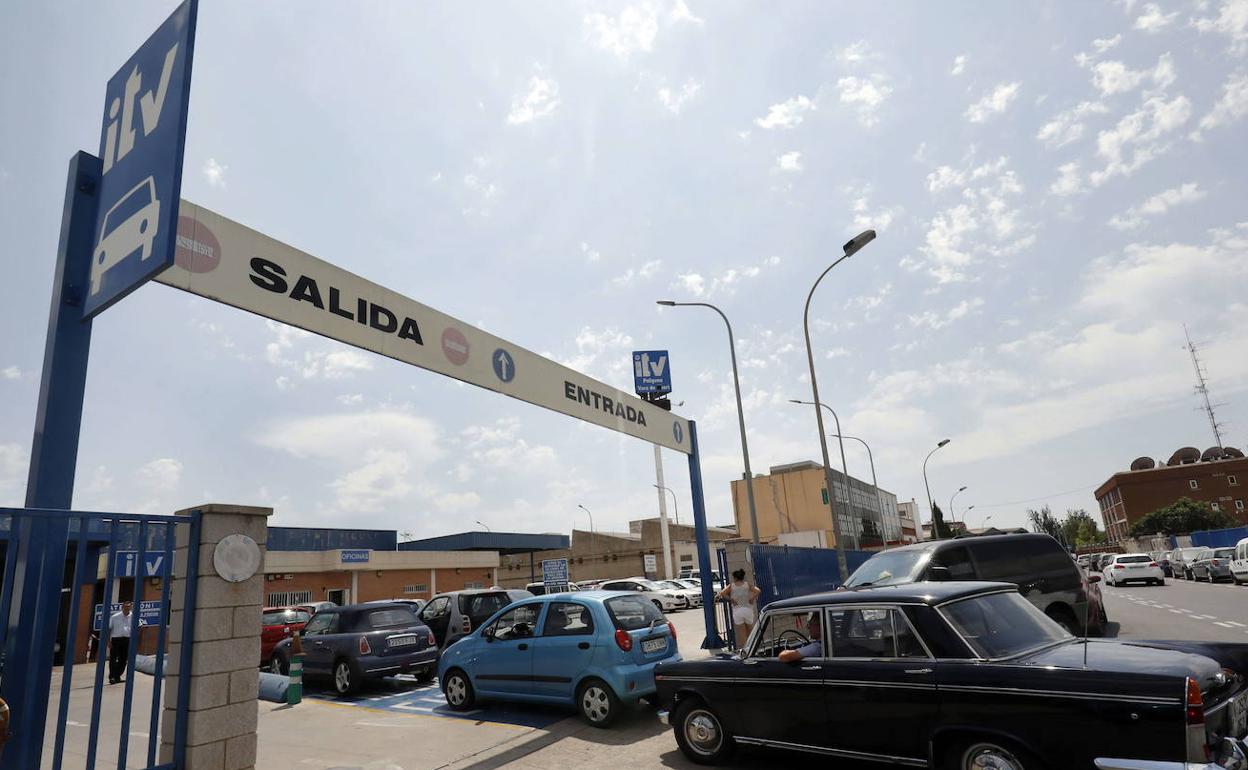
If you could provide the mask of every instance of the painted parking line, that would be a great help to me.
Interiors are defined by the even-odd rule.
[[[1213,624],[1221,627],[1228,628],[1234,628],[1235,626],[1230,623],[1221,621],[1213,621]]]
[[[491,703],[470,711],[455,711],[449,708],[441,691],[436,684],[416,685],[414,680],[394,677],[377,684],[373,691],[352,696],[338,697],[330,692],[317,692],[305,693],[306,697],[342,706],[355,707],[370,711],[388,711],[393,713],[492,723],[532,728],[545,728],[570,716],[571,710],[552,707],[515,704]]]

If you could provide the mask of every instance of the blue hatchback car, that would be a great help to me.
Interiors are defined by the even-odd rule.
[[[675,632],[660,610],[638,593],[615,591],[586,591],[541,596],[512,603],[443,651],[437,670],[447,704],[454,710],[469,710],[477,701],[489,699],[574,705],[587,723],[601,728],[610,725],[624,707],[655,693],[654,666],[661,661],[680,661]]]

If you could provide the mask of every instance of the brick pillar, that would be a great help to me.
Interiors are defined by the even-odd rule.
[[[217,575],[212,557],[217,543],[229,534],[244,534],[255,540],[263,555],[267,539],[267,517],[273,513],[271,508],[211,504],[178,512],[182,516],[198,510],[201,515],[198,574],[191,662],[187,737],[186,770],[251,770],[255,766],[257,740],[260,620],[263,595],[263,558],[256,574],[246,581],[231,584]],[[170,648],[167,660],[161,734],[160,762],[172,762],[182,642],[189,533],[189,525],[178,525],[175,547],[174,578],[171,588]]]

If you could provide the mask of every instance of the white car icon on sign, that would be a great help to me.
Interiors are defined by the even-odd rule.
[[[156,197],[154,178],[148,177],[140,182],[110,208],[103,218],[100,236],[91,265],[90,294],[94,295],[100,291],[103,274],[136,251],[141,249],[141,259],[145,260],[151,256],[153,242],[158,230],[160,203]]]

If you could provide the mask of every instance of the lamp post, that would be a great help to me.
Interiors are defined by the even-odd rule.
[[[874,488],[880,517],[879,523],[881,539],[883,543],[887,544],[888,540],[884,531],[885,526],[884,521],[885,515],[883,501],[881,497],[873,461],[873,456],[869,445],[861,438],[854,436],[842,436],[845,438],[855,440],[862,444],[868,453],[869,463],[872,475],[872,484]],[[838,428],[838,438],[842,438],[839,434],[839,425]]]
[[[595,530],[593,522],[592,514],[588,508],[581,504],[578,504],[578,508],[584,511],[589,517],[591,537],[591,543],[590,547],[592,551],[596,543]]]
[[[475,524],[476,523],[483,527],[487,532],[492,532],[492,529],[490,527],[479,520],[476,520]]]
[[[829,505],[832,518],[832,528],[835,541],[839,569],[843,580],[849,577],[848,563],[844,551],[839,518],[836,513],[835,498],[825,431],[820,404],[809,326],[809,308],[815,291],[822,280],[834,267],[860,250],[877,236],[874,230],[865,230],[843,246],[843,255],[826,268],[815,281],[810,290],[805,304],[803,316],[804,334],[812,392],[812,401],[815,405],[815,412],[826,482],[829,493]],[[843,467],[845,466],[843,441],[839,440]]]
[[[987,526],[987,522],[993,518],[993,516],[991,515],[987,515],[989,516],[985,517],[982,523],[981,529],[986,528]]]
[[[653,485],[657,489],[668,492],[672,495],[673,503],[673,509],[676,526],[680,526],[679,520],[677,496],[673,490],[666,486],[662,486],[658,484]]]
[[[950,521],[956,523],[956,516],[954,513],[954,501],[959,493],[967,490],[967,486],[962,486],[951,495],[950,504]]]
[[[963,523],[965,524],[970,513],[975,507],[974,505],[970,505],[966,510],[963,517]]]
[[[950,439],[946,438],[939,441],[936,447],[928,453],[923,463],[923,475],[929,506],[929,517],[932,523],[932,539],[939,539],[939,535],[934,517],[934,506],[928,481],[926,472],[927,462],[934,453],[949,443]]]
[[[709,308],[719,314],[726,326],[729,338],[732,369],[744,465],[743,478],[745,482],[752,537],[754,545],[760,542],[759,537],[755,501],[752,483],[753,476],[751,470],[739,379],[737,360],[735,349],[735,339],[729,319],[719,308],[709,303],[695,302],[678,302],[670,300],[658,300],[657,304],[670,307],[696,306]]]

